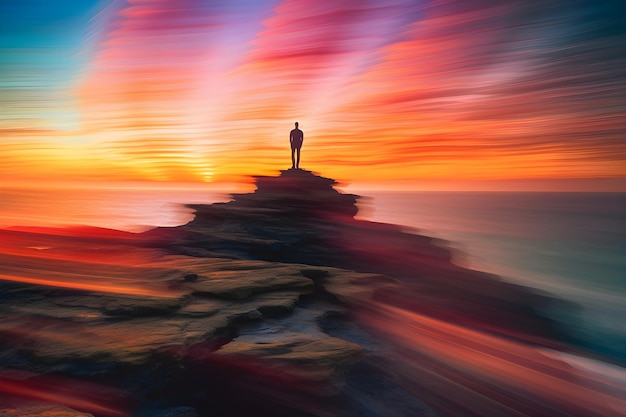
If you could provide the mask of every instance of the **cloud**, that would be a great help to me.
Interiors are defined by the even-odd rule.
[[[50,128],[51,119],[66,126],[74,116],[78,128],[66,135],[80,139],[74,153],[83,152],[95,173],[110,170],[111,176],[167,180],[204,178],[204,172],[236,177],[253,172],[266,173],[289,163],[287,134],[297,119],[305,131],[304,162],[332,175],[378,178],[460,175],[484,177],[508,176],[569,175],[578,171],[600,175],[621,174],[626,163],[626,101],[626,57],[622,51],[626,36],[619,2],[517,0],[498,4],[490,1],[336,0],[332,2],[309,0],[207,2],[199,0],[134,0],[114,3],[96,14],[85,41],[89,46],[83,55],[93,57],[74,80],[76,101],[37,100],[37,88],[6,94],[11,121],[1,123],[6,135],[28,139],[22,151],[11,145],[11,152],[21,152],[52,166],[52,158],[63,158],[57,150],[44,157],[30,146],[71,147],[72,140],[63,141],[63,133]],[[35,112],[37,106],[48,110]]]
[[[499,170],[498,158],[504,161],[517,154],[521,160],[532,154],[553,164],[555,170],[573,171],[586,165],[605,172],[593,162],[613,155],[614,160],[625,160],[624,129],[619,120],[626,112],[623,100],[625,72],[624,57],[617,53],[615,39],[594,38],[586,40],[580,32],[601,23],[591,22],[579,27],[581,12],[569,13],[565,3],[545,7],[536,2],[510,2],[505,5],[476,2],[441,2],[433,7],[424,7],[422,18],[414,22],[405,32],[405,39],[382,48],[379,62],[352,81],[348,94],[353,99],[337,111],[350,115],[355,138],[354,144],[367,143],[370,136],[394,138],[376,150],[388,156],[388,161],[414,159],[418,165],[425,157],[461,166],[473,160],[490,158],[484,166]],[[433,131],[438,151],[432,152]],[[576,163],[564,169],[558,165]]]

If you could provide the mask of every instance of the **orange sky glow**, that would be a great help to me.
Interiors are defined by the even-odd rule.
[[[523,2],[424,2],[389,0],[368,2],[295,0],[252,2],[240,0],[219,7],[192,0],[89,1],[90,7],[58,18],[50,31],[56,45],[20,47],[51,68],[51,75],[32,73],[29,81],[16,70],[3,77],[17,87],[4,88],[0,174],[5,185],[67,182],[106,184],[122,182],[195,183],[240,182],[250,175],[268,175],[290,166],[288,134],[297,120],[305,134],[302,167],[347,183],[406,189],[557,188],[600,190],[626,190],[625,101],[623,77],[624,60],[614,34],[588,35],[606,23],[599,17],[579,26],[582,17],[558,8],[537,10]],[[21,34],[35,45],[37,38],[25,28]],[[73,64],[58,64],[71,56]]]

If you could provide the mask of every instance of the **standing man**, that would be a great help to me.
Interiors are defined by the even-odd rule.
[[[300,152],[303,142],[304,135],[302,131],[298,127],[298,122],[295,122],[295,129],[291,130],[290,135],[290,141],[292,156],[292,169],[299,169],[300,156]]]

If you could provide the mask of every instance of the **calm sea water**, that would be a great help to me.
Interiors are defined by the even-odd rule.
[[[558,320],[589,349],[626,364],[626,236],[626,193],[579,193],[419,192],[373,192],[361,200],[359,217],[377,221],[400,224],[446,241],[441,243],[453,249],[458,263],[468,267],[498,274],[506,279],[549,292],[563,298],[577,302],[583,310],[573,315],[572,311],[545,311],[547,315]],[[71,224],[82,224],[140,232],[152,226],[173,226],[185,223],[193,217],[192,211],[184,207],[185,203],[209,203],[228,200],[228,195],[207,188],[187,189],[90,189],[48,190],[0,189],[0,227],[17,226],[57,226]]]
[[[183,205],[188,204],[208,204],[220,201],[229,201],[229,195],[206,187],[200,186],[196,188],[94,188],[90,189],[80,188],[56,188],[52,189],[24,188],[0,188],[0,227],[21,226],[41,226],[60,227],[68,225],[85,225],[137,232],[145,231],[156,226],[177,226],[193,219],[193,211]]]
[[[396,223],[419,229],[420,233],[447,240],[445,244],[455,250],[456,262],[464,266],[497,274],[510,281],[546,291],[579,304],[583,310],[577,313],[570,311],[546,311],[545,314],[562,322],[564,327],[586,347],[622,363],[626,363],[626,252],[626,193],[443,192],[395,193],[379,192],[370,194],[371,198],[362,200],[362,216],[372,220]]]

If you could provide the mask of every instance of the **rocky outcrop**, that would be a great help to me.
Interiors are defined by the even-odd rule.
[[[274,341],[260,343],[253,341],[234,340],[217,350],[216,355],[238,358],[252,359],[261,367],[274,374],[280,374],[282,378],[289,379],[290,384],[298,384],[302,390],[324,396],[336,394],[340,391],[345,382],[345,373],[359,360],[363,350],[357,345],[338,338],[329,337],[301,336],[287,337],[280,335]]]
[[[418,398],[405,392],[391,374],[400,367],[392,350],[359,317],[374,318],[388,306],[506,337],[557,342],[561,337],[557,324],[539,314],[557,300],[479,272],[459,268],[442,242],[391,225],[356,220],[358,196],[337,192],[334,181],[303,170],[289,170],[276,177],[256,177],[257,191],[233,196],[232,202],[190,206],[197,212],[194,221],[176,228],[160,228],[138,235],[84,228],[61,231],[0,231],[0,238],[12,241],[12,247],[0,256],[3,278],[0,293],[0,416],[28,415],[48,408],[45,415],[150,416],[290,416],[365,415],[374,417],[434,415]],[[72,394],[49,396],[51,388],[70,385]]]
[[[90,292],[86,293],[18,283],[3,282],[0,286],[3,293],[4,302],[0,309],[5,319],[0,325],[0,331],[5,337],[6,349],[27,353],[30,358],[43,363],[111,363],[133,365],[145,365],[156,351],[166,346],[188,346],[205,341],[240,322],[291,313],[301,296],[314,292],[314,281],[302,275],[303,266],[239,260],[197,260],[179,256],[165,256],[151,265],[171,270],[170,278],[178,271],[180,278],[162,282],[176,290],[170,297],[134,296],[123,294]],[[183,278],[190,271],[197,275],[198,279],[190,283]],[[134,267],[125,272],[139,274],[142,268]],[[53,343],[41,343],[47,338]],[[179,270],[184,267],[185,275]]]
[[[521,286],[505,282],[495,276],[462,268],[454,264],[451,253],[443,242],[405,230],[399,226],[354,219],[357,209],[358,196],[340,193],[333,188],[336,182],[302,170],[286,170],[276,177],[256,177],[257,190],[249,194],[235,194],[231,202],[208,205],[190,205],[196,212],[196,218],[184,226],[154,230],[146,234],[153,244],[165,248],[170,252],[201,257],[219,256],[234,259],[253,259],[285,263],[302,263],[385,275],[401,280],[401,290],[379,288],[376,296],[381,300],[440,318],[497,332],[534,338],[558,339],[563,337],[558,324],[551,321],[541,313],[560,301]],[[378,287],[374,281],[358,284],[371,292]],[[345,287],[334,285],[338,293],[346,291]]]
[[[316,269],[308,265],[216,258],[199,258],[177,255],[148,256],[146,262],[131,265],[91,263],[84,269],[79,261],[74,263],[74,271],[107,269],[110,279],[127,278],[135,290],[143,272],[158,270],[145,285],[153,290],[162,290],[164,295],[129,295],[120,286],[106,292],[67,289],[44,285],[2,281],[0,287],[2,321],[0,325],[0,364],[7,369],[20,369],[33,373],[26,377],[0,374],[0,392],[3,384],[32,385],[38,375],[58,372],[79,378],[96,374],[108,382],[134,380],[137,387],[134,394],[151,396],[165,388],[150,381],[163,369],[169,369],[166,381],[182,379],[178,386],[192,385],[188,391],[206,388],[207,381],[189,379],[188,374],[204,368],[203,374],[239,367],[246,363],[262,381],[276,374],[280,390],[292,390],[295,395],[334,396],[343,388],[348,371],[361,358],[363,351],[359,345],[324,333],[321,323],[326,316],[345,313],[341,303],[325,300],[329,294],[345,301],[357,302],[362,293],[350,289],[352,283],[370,283],[371,275],[333,268]],[[51,416],[62,408],[50,406],[44,388],[23,398],[42,401],[40,407],[20,406],[18,401],[14,411],[4,410],[0,413],[25,413],[31,410],[50,410]],[[41,259],[39,266],[54,277],[65,272],[51,269],[58,264]],[[163,398],[176,397],[178,401],[189,393],[169,389]],[[84,410],[100,415],[97,405],[86,405]],[[199,410],[211,410],[215,405],[200,404]],[[12,256],[5,253],[3,261],[10,266]],[[152,408],[149,415],[160,415],[161,411]],[[13,391],[23,393],[24,387]]]

